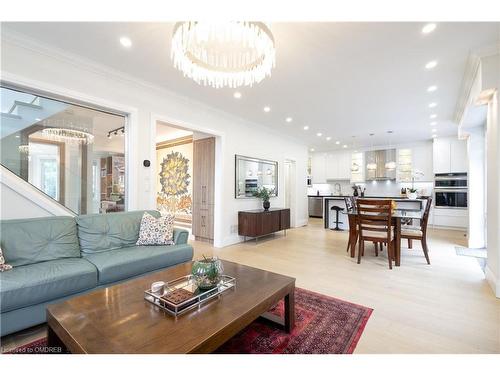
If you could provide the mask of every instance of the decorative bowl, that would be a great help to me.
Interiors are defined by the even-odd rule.
[[[210,289],[215,287],[221,280],[223,272],[223,267],[222,263],[218,258],[214,257],[215,258],[205,258],[194,262],[192,268],[192,274],[199,289]]]
[[[416,199],[418,194],[415,192],[416,193],[407,192],[407,197],[408,199],[412,199],[412,200]]]

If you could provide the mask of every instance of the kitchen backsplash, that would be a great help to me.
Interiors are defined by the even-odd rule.
[[[397,183],[396,181],[373,181],[365,183],[357,183],[357,185],[366,188],[365,194],[369,196],[396,196],[400,194],[402,188],[408,188],[413,185],[410,183]],[[308,195],[316,195],[318,190],[321,195],[337,194],[339,193],[338,189],[340,184],[340,192],[344,195],[352,195],[353,191],[351,187],[353,185],[345,181],[339,181],[338,186],[334,183],[326,184],[313,184],[312,187],[308,187]],[[433,188],[433,182],[415,182],[414,185],[420,195],[431,195]]]

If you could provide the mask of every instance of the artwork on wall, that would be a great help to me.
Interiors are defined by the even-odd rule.
[[[157,144],[157,161],[158,165],[157,188],[157,207],[160,212],[168,212],[175,215],[176,221],[191,223],[192,207],[192,158],[193,150],[192,137],[185,137],[178,139]]]

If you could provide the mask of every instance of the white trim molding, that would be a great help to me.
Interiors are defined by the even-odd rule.
[[[44,82],[23,77],[2,70],[1,75],[1,81],[8,84],[38,91],[42,91],[72,100],[89,104],[98,108],[106,108],[123,113],[126,117],[125,155],[127,168],[126,179],[126,200],[127,210],[135,210],[140,208],[138,202],[138,190],[137,185],[138,177],[138,167],[136,162],[138,159],[138,146],[136,141],[139,130],[138,119],[138,112],[137,108],[118,103],[65,88]]]
[[[488,265],[487,265],[485,269],[485,276],[496,297],[500,299],[500,279],[497,279],[496,275],[492,272]]]
[[[214,247],[224,247],[226,241],[223,237],[222,225],[223,199],[223,187],[222,183],[224,174],[224,167],[225,133],[213,129],[155,113],[151,113],[150,127],[150,149],[151,153],[150,156],[151,164],[149,176],[152,186],[156,184],[156,172],[157,168],[156,157],[156,127],[158,122],[162,122],[173,126],[182,128],[188,130],[197,131],[215,136],[215,174],[214,179],[215,183],[214,190],[215,199],[214,206]],[[150,193],[152,209],[156,207],[156,200],[155,187],[152,187]]]

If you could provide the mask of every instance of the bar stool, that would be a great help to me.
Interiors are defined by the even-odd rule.
[[[339,231],[343,230],[339,228],[339,224],[341,224],[344,222],[340,222],[339,219],[339,211],[341,211],[344,209],[338,206],[332,206],[331,209],[336,211],[336,215],[335,224],[336,224],[335,228],[331,228],[331,230]]]

